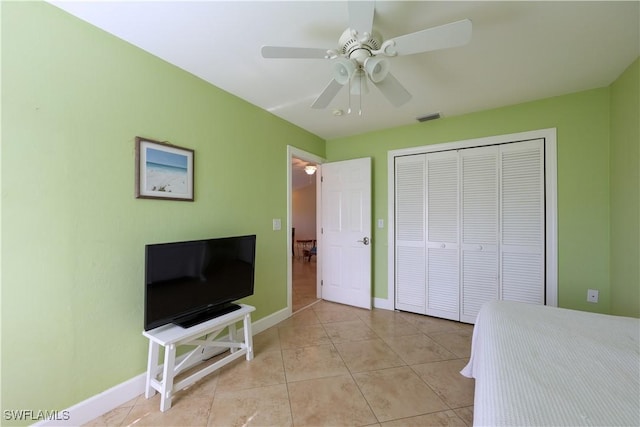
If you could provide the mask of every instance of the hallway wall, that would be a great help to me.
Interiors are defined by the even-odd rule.
[[[293,190],[292,195],[293,210],[292,214],[293,220],[293,227],[295,227],[295,239],[298,240],[308,239],[312,240],[316,239],[316,186],[314,177],[312,184],[297,190]]]

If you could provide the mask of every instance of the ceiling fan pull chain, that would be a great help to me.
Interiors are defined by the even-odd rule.
[[[349,85],[348,90],[348,107],[347,114],[351,114],[352,109],[351,108],[351,79],[349,79],[348,84]]]

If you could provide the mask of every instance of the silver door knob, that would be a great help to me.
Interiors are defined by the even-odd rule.
[[[369,243],[369,239],[368,237],[364,237],[363,240],[358,240],[358,242],[360,242],[364,244],[364,245],[368,245]]]

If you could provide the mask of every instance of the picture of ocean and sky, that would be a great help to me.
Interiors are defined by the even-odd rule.
[[[146,147],[146,191],[152,191],[167,192],[177,194],[188,194],[188,158],[187,156]]]

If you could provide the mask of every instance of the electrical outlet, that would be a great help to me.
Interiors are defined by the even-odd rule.
[[[599,292],[598,290],[590,289],[588,289],[587,296],[587,302],[596,303],[598,302]]]

